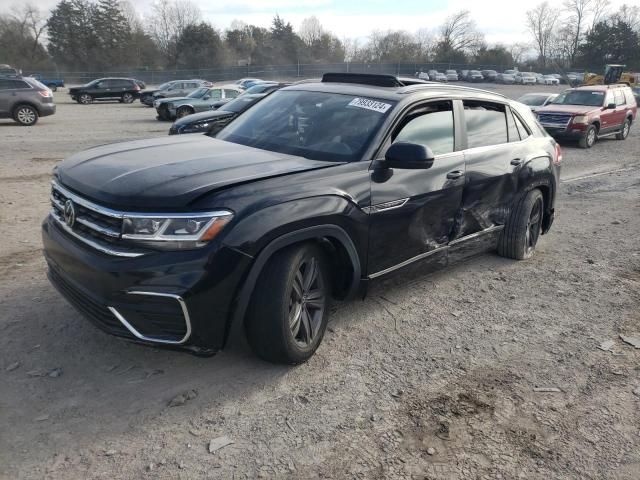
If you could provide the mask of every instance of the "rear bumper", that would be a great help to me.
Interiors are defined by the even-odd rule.
[[[135,258],[113,257],[99,252],[79,242],[60,229],[49,215],[43,223],[42,230],[44,253],[48,266],[48,275],[51,282],[73,306],[95,325],[107,333],[142,343],[178,348],[214,351],[223,347],[228,331],[234,299],[237,291],[252,262],[252,258],[225,247],[218,246],[186,251],[159,252]]]
[[[42,103],[38,109],[39,113],[40,116],[43,117],[52,115],[56,113],[56,105],[52,103]]]

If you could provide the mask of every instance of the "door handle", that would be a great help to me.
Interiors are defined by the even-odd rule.
[[[459,170],[455,170],[455,171],[448,172],[446,176],[447,179],[457,179],[462,177],[463,175],[464,177],[464,172],[463,172]]]
[[[519,158],[517,158],[512,160],[511,160],[510,164],[514,166],[518,166],[522,164],[523,162],[523,160]]]

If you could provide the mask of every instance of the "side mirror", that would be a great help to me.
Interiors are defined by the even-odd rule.
[[[612,102],[612,103],[607,104],[605,108],[606,109],[614,109],[615,111],[616,105],[616,104]]]
[[[390,168],[407,169],[425,169],[429,168],[433,165],[434,155],[432,151],[427,147],[423,145],[406,142],[398,142],[392,144],[387,151],[385,155],[385,160],[386,166]]]

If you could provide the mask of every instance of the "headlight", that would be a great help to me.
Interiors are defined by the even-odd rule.
[[[153,106],[156,108],[158,108],[158,107],[160,103],[158,100],[156,100],[153,102]]]
[[[214,212],[204,213],[168,215],[125,215],[123,219],[123,231],[122,238],[153,247],[165,249],[189,249],[202,247],[215,238],[230,221],[233,217],[232,212],[223,210]]]
[[[578,115],[573,118],[573,123],[576,124],[587,124],[589,121],[589,117],[586,115]]]

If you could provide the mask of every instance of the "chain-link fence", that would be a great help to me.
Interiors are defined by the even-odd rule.
[[[221,68],[203,69],[156,70],[142,69],[135,69],[116,71],[90,72],[76,72],[60,71],[40,72],[44,77],[64,79],[67,84],[82,84],[97,78],[108,77],[126,77],[139,79],[149,84],[159,84],[170,80],[187,79],[203,79],[215,82],[232,81],[243,77],[280,80],[296,80],[321,77],[323,73],[331,72],[391,74],[399,76],[415,76],[419,71],[437,70],[441,72],[448,70],[495,70],[499,72],[512,68],[512,65],[483,65],[435,63],[431,64],[409,63],[346,63],[322,64],[263,65],[234,66]],[[539,73],[556,73],[549,71],[543,71]]]

